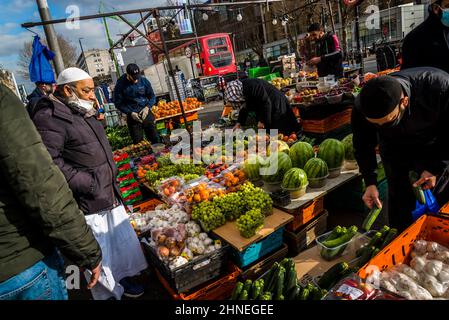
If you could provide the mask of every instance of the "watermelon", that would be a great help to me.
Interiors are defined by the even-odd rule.
[[[342,141],[345,150],[345,154],[344,159],[347,160],[355,160],[354,150],[353,145],[353,134],[349,134],[349,135],[345,137]]]
[[[256,156],[251,156],[251,157],[244,161],[243,168],[243,170],[247,178],[254,181],[260,179],[260,165],[263,159],[259,156],[255,155]]]
[[[282,187],[286,189],[295,189],[302,188],[306,186],[307,186],[308,181],[307,179],[307,175],[305,171],[299,168],[292,168],[285,173],[282,183]]]
[[[325,177],[329,174],[328,166],[327,166],[326,162],[319,158],[313,158],[309,160],[308,160],[304,168],[304,170],[309,178],[312,179],[324,178]]]
[[[297,142],[290,148],[289,155],[292,161],[293,168],[294,167],[303,169],[306,163],[306,162],[314,156],[314,152],[313,148],[309,143],[300,141],[302,142]]]
[[[266,160],[261,162],[261,175],[263,180],[269,183],[274,183],[281,182],[286,172],[292,168],[292,163],[290,157],[286,153],[282,152],[277,152],[269,156]],[[274,168],[274,165],[277,161],[277,170],[273,171],[272,164]]]
[[[271,141],[267,148],[267,155],[270,156],[271,150],[271,148],[275,148],[275,152],[284,152],[287,154],[289,153],[289,149],[290,149],[287,143],[283,141],[277,140]]]
[[[318,157],[322,159],[327,163],[329,170],[330,170],[342,167],[344,159],[345,150],[342,142],[338,140],[330,138],[325,140],[320,144],[318,153]]]

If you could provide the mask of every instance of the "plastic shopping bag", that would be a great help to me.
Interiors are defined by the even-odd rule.
[[[426,190],[424,191],[425,201],[426,199],[425,204],[420,204],[417,199],[416,202],[416,206],[414,211],[412,211],[412,216],[414,221],[415,221],[420,218],[423,214],[430,213],[438,213],[440,209],[440,207],[437,202],[431,190]]]

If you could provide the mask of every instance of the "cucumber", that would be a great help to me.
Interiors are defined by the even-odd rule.
[[[341,262],[336,264],[329,269],[322,275],[317,284],[322,289],[324,289],[329,290],[333,283],[334,283],[340,279],[341,274],[343,274],[349,267],[348,263],[344,262]]]
[[[321,300],[321,289],[317,288],[318,287],[313,287],[312,291],[311,291],[309,296],[309,300]]]
[[[396,238],[398,231],[397,229],[393,228],[391,228],[385,238],[380,248],[381,249],[388,245],[390,242]]]
[[[382,240],[382,233],[380,232],[376,232],[375,234],[366,245],[356,251],[356,257],[361,257],[363,254],[365,248],[369,248],[373,246],[376,247],[376,244]]]
[[[285,276],[286,271],[285,268],[281,267],[278,273],[277,279],[274,291],[274,300],[279,300],[281,296],[283,293],[284,288]]]
[[[285,292],[286,292],[293,288],[297,285],[297,275],[295,266],[294,266],[287,270],[287,274],[285,284]]]
[[[369,231],[382,210],[382,208],[379,208],[375,205],[373,205],[373,207],[363,222],[362,227],[364,230]]]
[[[409,178],[410,182],[412,185],[413,191],[418,202],[422,205],[426,204],[425,195],[424,197],[424,192],[421,186],[415,187],[413,187],[413,185],[418,179],[419,181],[419,175],[414,171],[410,171],[409,174]]]
[[[232,300],[237,300],[240,295],[242,290],[243,290],[243,286],[244,286],[242,282],[239,281],[236,285],[232,294],[231,299]]]
[[[263,292],[264,280],[262,279],[258,279],[260,280],[256,280],[253,284],[251,292],[251,299],[256,301]]]
[[[248,291],[244,290],[243,290],[240,295],[239,298],[239,300],[248,300]]]
[[[342,235],[343,233],[343,228],[340,226],[336,226],[332,231],[330,235],[326,238],[326,241],[335,239]]]
[[[272,300],[272,294],[269,292],[265,292],[262,297],[261,300]]]

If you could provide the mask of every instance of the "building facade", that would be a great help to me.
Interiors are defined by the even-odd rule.
[[[93,49],[92,50],[88,50],[81,53],[77,61],[76,65],[90,74],[93,78],[98,77],[104,77],[110,75],[114,71],[113,66],[114,66],[110,55],[107,49]]]

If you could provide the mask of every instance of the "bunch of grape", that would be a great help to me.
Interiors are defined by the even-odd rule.
[[[242,200],[241,194],[237,193],[229,193],[222,197],[218,197],[214,199],[214,203],[219,207],[227,220],[230,221],[234,220],[242,215],[245,211],[245,202],[243,198]]]
[[[246,238],[250,238],[255,235],[258,230],[264,225],[264,215],[262,214],[260,209],[253,209],[241,216],[237,220],[237,228],[239,229],[241,236]]]
[[[158,164],[159,168],[164,167],[171,165],[172,165],[172,160],[171,162],[170,155],[168,154],[166,155],[164,155],[157,158],[156,161]]]
[[[199,165],[191,164],[177,164],[176,167],[178,174],[192,174],[203,175],[205,172],[205,168]]]
[[[245,200],[247,210],[260,209],[262,213],[269,216],[272,212],[273,206],[273,201],[269,195],[262,189],[258,187],[254,187],[253,183],[245,182],[240,188],[241,197]]]
[[[197,205],[193,207],[192,214],[192,219],[199,221],[205,232],[208,232],[221,226],[225,224],[226,220],[224,216],[219,207],[210,201],[205,201],[207,202],[202,202]]]
[[[200,177],[198,174],[180,174],[179,176],[184,179],[185,182],[189,182],[190,181],[196,179]]]

